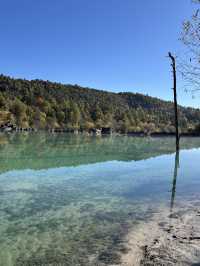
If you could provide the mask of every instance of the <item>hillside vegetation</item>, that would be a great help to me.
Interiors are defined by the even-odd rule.
[[[39,129],[49,129],[54,128],[73,129],[88,130],[95,128],[109,127],[121,133],[132,132],[174,132],[174,120],[173,103],[136,93],[115,93],[86,88],[81,87],[77,85],[66,85],[40,80],[34,80],[14,79],[0,74],[0,124],[8,120],[20,127],[31,127]],[[180,124],[183,133],[198,126],[200,119],[200,110],[191,108],[186,108],[179,106]]]

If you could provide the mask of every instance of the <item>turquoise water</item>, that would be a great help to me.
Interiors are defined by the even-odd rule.
[[[120,262],[120,253],[126,252],[123,240],[129,229],[144,220],[148,220],[161,206],[165,206],[169,209],[180,205],[183,201],[199,200],[199,191],[200,180],[199,176],[200,138],[186,138],[181,140],[181,150],[179,156],[174,151],[175,143],[173,138],[136,138],[124,136],[108,137],[95,137],[54,134],[35,133],[33,134],[20,134],[0,135],[0,265],[4,266],[19,265],[106,265]]]

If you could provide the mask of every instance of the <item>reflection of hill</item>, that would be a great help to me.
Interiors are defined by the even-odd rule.
[[[76,165],[116,160],[126,161],[147,159],[153,157],[174,152],[175,143],[173,138],[139,138],[122,136],[110,137],[93,137],[58,134],[35,133],[31,134],[22,134],[0,135],[0,171],[2,172],[14,169],[44,169],[65,166],[78,166]],[[186,138],[181,140],[181,149],[187,149],[196,148],[200,147],[200,138]]]

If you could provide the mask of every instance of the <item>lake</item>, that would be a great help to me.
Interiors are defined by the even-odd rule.
[[[94,137],[79,135],[38,133],[21,134],[0,134],[0,262],[0,266],[27,265],[106,265],[120,262],[119,252],[126,252],[123,240],[130,229],[144,221],[148,221],[154,213],[163,207],[170,210],[186,202],[200,199],[199,191],[200,181],[199,176],[200,138],[182,138],[180,154],[175,154],[175,140],[171,138],[142,138],[123,136]]]

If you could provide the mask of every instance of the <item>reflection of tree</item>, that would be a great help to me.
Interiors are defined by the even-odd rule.
[[[173,177],[172,189],[171,198],[171,203],[170,208],[171,212],[173,211],[174,203],[175,202],[176,190],[177,179],[179,164],[179,150],[177,150],[175,156],[174,174]]]
[[[141,138],[125,136],[109,136],[95,137],[83,135],[63,134],[50,134],[46,132],[38,132],[36,133],[32,133],[0,134],[0,135],[6,139],[0,143],[0,173],[14,169],[44,169],[60,167],[75,166],[116,160],[119,161],[138,161],[156,157],[165,154],[174,154],[174,142],[172,138]],[[188,149],[200,147],[200,142],[199,138],[186,138],[181,138],[181,148]]]

